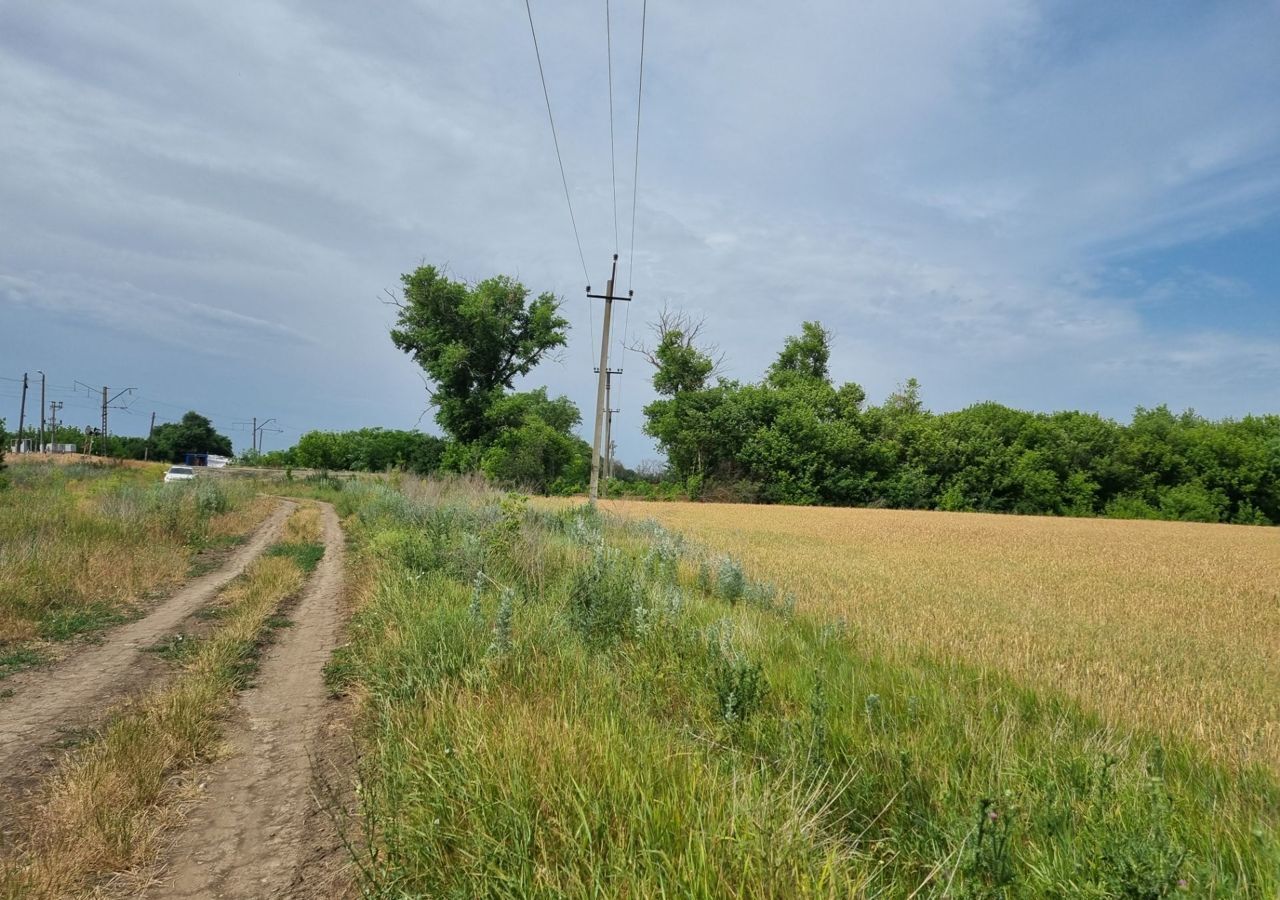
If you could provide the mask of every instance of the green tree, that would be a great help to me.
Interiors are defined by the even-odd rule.
[[[778,384],[795,377],[825,381],[829,380],[829,367],[831,335],[818,321],[807,321],[802,324],[801,335],[788,337],[776,360],[768,370],[767,377],[770,382]]]
[[[181,462],[186,453],[208,453],[230,456],[232,452],[232,443],[229,438],[217,432],[208,418],[194,411],[187,411],[178,423],[166,423],[155,427],[152,440],[152,458],[160,461]]]
[[[642,355],[656,369],[652,381],[656,392],[661,396],[672,397],[678,394],[703,390],[719,369],[721,359],[716,348],[699,346],[706,320],[664,307],[657,320],[649,326],[656,340],[651,348],[640,343],[631,348]]]
[[[434,266],[424,266],[402,276],[403,289],[396,326],[391,332],[392,342],[422,367],[432,385],[431,400],[437,409],[436,420],[449,435],[459,442],[489,441],[494,437],[488,417],[489,410],[504,392],[511,389],[515,378],[526,374],[550,351],[565,344],[567,321],[559,315],[559,300],[548,292],[531,300],[525,286],[506,276],[497,276],[472,285],[446,278]]]
[[[488,414],[489,424],[497,436],[481,457],[480,468],[490,477],[500,482],[540,493],[562,493],[579,488],[586,481],[590,465],[590,446],[571,432],[581,422],[581,416],[576,406],[566,397],[548,398],[544,387],[532,391],[506,395],[494,403]]]
[[[1190,410],[1177,414],[1165,406],[1137,409],[1128,425],[1084,412],[1037,413],[1013,409],[996,403],[979,403],[958,412],[935,415],[924,407],[919,382],[910,378],[879,406],[866,406],[864,390],[854,383],[835,388],[830,381],[830,336],[817,321],[803,323],[800,334],[787,338],[779,355],[757,384],[720,380],[713,388],[706,383],[718,362],[694,340],[702,323],[666,311],[654,328],[658,341],[652,352],[641,348],[655,368],[654,385],[660,397],[645,407],[645,430],[667,455],[669,478],[691,495],[791,503],[859,504],[1054,515],[1098,515],[1256,524],[1280,523],[1280,415],[1250,416],[1240,420],[1210,421]]]

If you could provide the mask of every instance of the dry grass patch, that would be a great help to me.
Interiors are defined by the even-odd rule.
[[[322,538],[322,526],[320,509],[315,506],[307,505],[299,508],[287,521],[284,528],[284,541],[291,543],[312,543],[319,542]]]
[[[131,869],[156,848],[158,836],[172,814],[166,807],[177,791],[176,776],[196,762],[214,757],[220,748],[222,719],[251,669],[261,635],[281,602],[303,587],[305,573],[290,556],[262,556],[219,596],[222,626],[198,647],[178,679],[108,725],[97,739],[73,753],[46,786],[45,799],[29,818],[29,839],[21,851],[0,864],[0,897],[61,897],[85,890],[102,877]]]
[[[1257,527],[828,508],[610,501],[602,507],[635,518],[653,518],[745,563],[750,572],[796,594],[804,611],[846,620],[870,649],[904,660],[920,653],[1000,669],[1033,686],[1063,690],[1116,723],[1136,724],[1194,739],[1217,759],[1238,766],[1257,762],[1280,772],[1280,530]]]
[[[8,646],[37,639],[58,640],[101,627],[137,609],[148,596],[171,589],[185,578],[194,555],[200,548],[222,546],[253,530],[268,513],[272,501],[256,496],[256,486],[246,482],[201,481],[190,485],[161,485],[162,465],[133,467],[23,461],[10,466],[11,489],[0,493],[0,653]]]

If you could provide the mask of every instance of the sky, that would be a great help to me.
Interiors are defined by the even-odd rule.
[[[399,275],[427,262],[471,282],[502,272],[561,298],[571,329],[567,346],[528,377],[593,412],[601,311],[583,287],[603,288],[612,252],[620,251],[619,287],[636,295],[618,308],[610,367],[619,366],[617,456],[630,465],[660,455],[641,429],[651,373],[632,345],[665,305],[707,319],[706,336],[725,352],[728,377],[755,381],[802,321],[817,318],[833,332],[832,377],[861,383],[876,403],[911,376],[937,412],[992,400],[1031,410],[1088,409],[1125,421],[1136,406],[1166,403],[1217,418],[1280,410],[1280,1],[1142,3],[974,0],[647,3],[639,156],[635,157],[642,0],[611,0],[615,142],[611,158],[605,3],[594,0],[531,0],[586,268],[585,277],[565,202],[525,8],[521,2],[357,4],[327,0],[122,1],[10,0],[0,6],[0,417],[17,424],[21,373],[41,371],[68,424],[95,424],[102,385],[125,393],[111,412],[112,431],[135,434],[196,408],[245,448],[250,418],[274,420],[265,448],[287,447],[309,428],[434,427],[419,370],[389,340]]]

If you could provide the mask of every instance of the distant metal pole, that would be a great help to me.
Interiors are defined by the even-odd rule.
[[[18,452],[22,452],[22,434],[25,422],[25,404],[28,387],[28,375],[24,371],[22,386],[19,427],[17,435],[17,442],[16,447]]]
[[[149,452],[154,429],[156,413],[153,411],[150,418],[150,423],[146,445],[144,451],[144,461],[149,461]]]
[[[41,370],[37,370],[41,377],[41,383],[40,418],[39,435],[37,447],[37,452],[43,452],[44,444],[45,420],[45,402],[46,374]]]

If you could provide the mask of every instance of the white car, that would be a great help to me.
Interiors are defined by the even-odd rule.
[[[186,466],[171,466],[164,476],[164,483],[170,483],[194,480],[196,476],[192,467]]]

